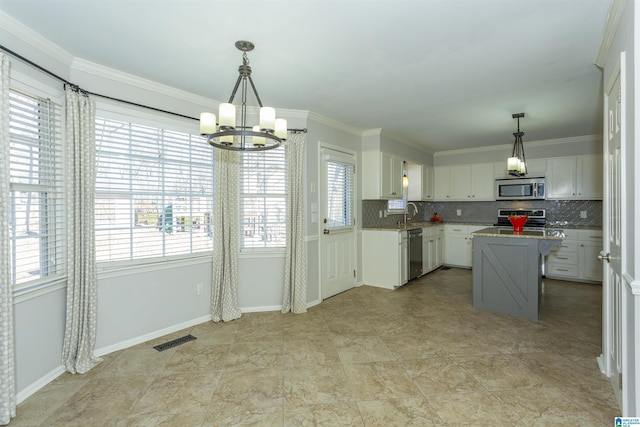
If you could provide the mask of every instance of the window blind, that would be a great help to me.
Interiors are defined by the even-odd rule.
[[[327,222],[326,227],[330,229],[335,229],[353,226],[355,221],[353,208],[354,200],[354,173],[355,169],[353,164],[343,162],[331,159],[327,159],[326,163],[327,187]]]
[[[284,146],[272,150],[253,152],[243,152],[241,156],[240,185],[241,249],[260,248],[284,248],[286,244],[286,164]]]
[[[175,255],[184,255],[212,250],[213,170],[213,151],[201,137],[186,133],[104,118],[96,118],[96,143],[97,167],[95,212],[96,230],[96,254],[98,262],[134,260]]]
[[[13,284],[18,285],[41,279],[58,277],[65,272],[64,253],[64,194],[62,169],[61,106],[48,99],[32,96],[10,89],[9,98],[10,205],[11,267]]]

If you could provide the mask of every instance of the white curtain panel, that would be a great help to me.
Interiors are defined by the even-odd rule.
[[[0,53],[0,69],[1,77],[0,100],[0,132],[2,141],[0,145],[0,279],[0,424],[5,425],[9,423],[12,417],[16,417],[16,393],[15,370],[14,335],[13,294],[10,267],[9,219],[10,215],[9,161],[9,61],[7,57]]]
[[[290,311],[294,313],[305,313],[307,309],[306,293],[307,287],[307,270],[304,213],[304,186],[303,177],[304,149],[306,137],[305,133],[298,133],[290,132],[289,137],[285,144],[285,148],[287,163],[287,223],[287,242],[285,256],[285,267],[284,290],[281,313],[286,313]]]
[[[97,284],[94,217],[96,167],[95,154],[95,102],[85,95],[75,90],[66,89],[66,154],[67,188],[66,196],[68,233],[67,248],[67,271],[68,275],[67,292],[66,323],[62,358],[65,369],[71,373],[86,373],[101,360],[94,356],[97,313]]]
[[[214,174],[213,262],[211,313],[213,322],[224,321],[230,321],[240,317],[241,313],[238,303],[238,187],[239,158],[236,151],[218,149],[215,153]]]

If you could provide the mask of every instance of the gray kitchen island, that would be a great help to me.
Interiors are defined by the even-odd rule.
[[[537,321],[543,291],[542,284],[542,257],[548,255],[554,246],[560,246],[565,234],[560,230],[532,230],[526,229],[521,232],[514,232],[512,228],[491,227],[473,233],[473,268],[472,272],[473,286],[473,306],[478,309],[508,314]]]

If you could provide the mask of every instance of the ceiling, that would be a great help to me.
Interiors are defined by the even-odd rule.
[[[251,40],[257,48],[249,54],[255,83],[264,104],[285,109],[308,110],[363,130],[378,128],[435,151],[512,143],[517,124],[511,113],[526,113],[520,124],[528,141],[598,134],[602,133],[602,95],[601,72],[594,64],[608,10],[609,0],[368,0],[228,1],[204,0],[1,0],[0,9],[74,56],[219,101],[227,101],[237,76],[242,54],[234,46],[235,40]]]

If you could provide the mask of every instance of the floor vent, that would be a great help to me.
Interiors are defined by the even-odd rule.
[[[448,270],[452,267],[445,266],[442,266],[441,269],[442,270]]]
[[[196,337],[192,335],[187,335],[182,337],[181,337],[153,347],[155,349],[158,351],[163,351],[174,347],[182,344],[196,339]]]

